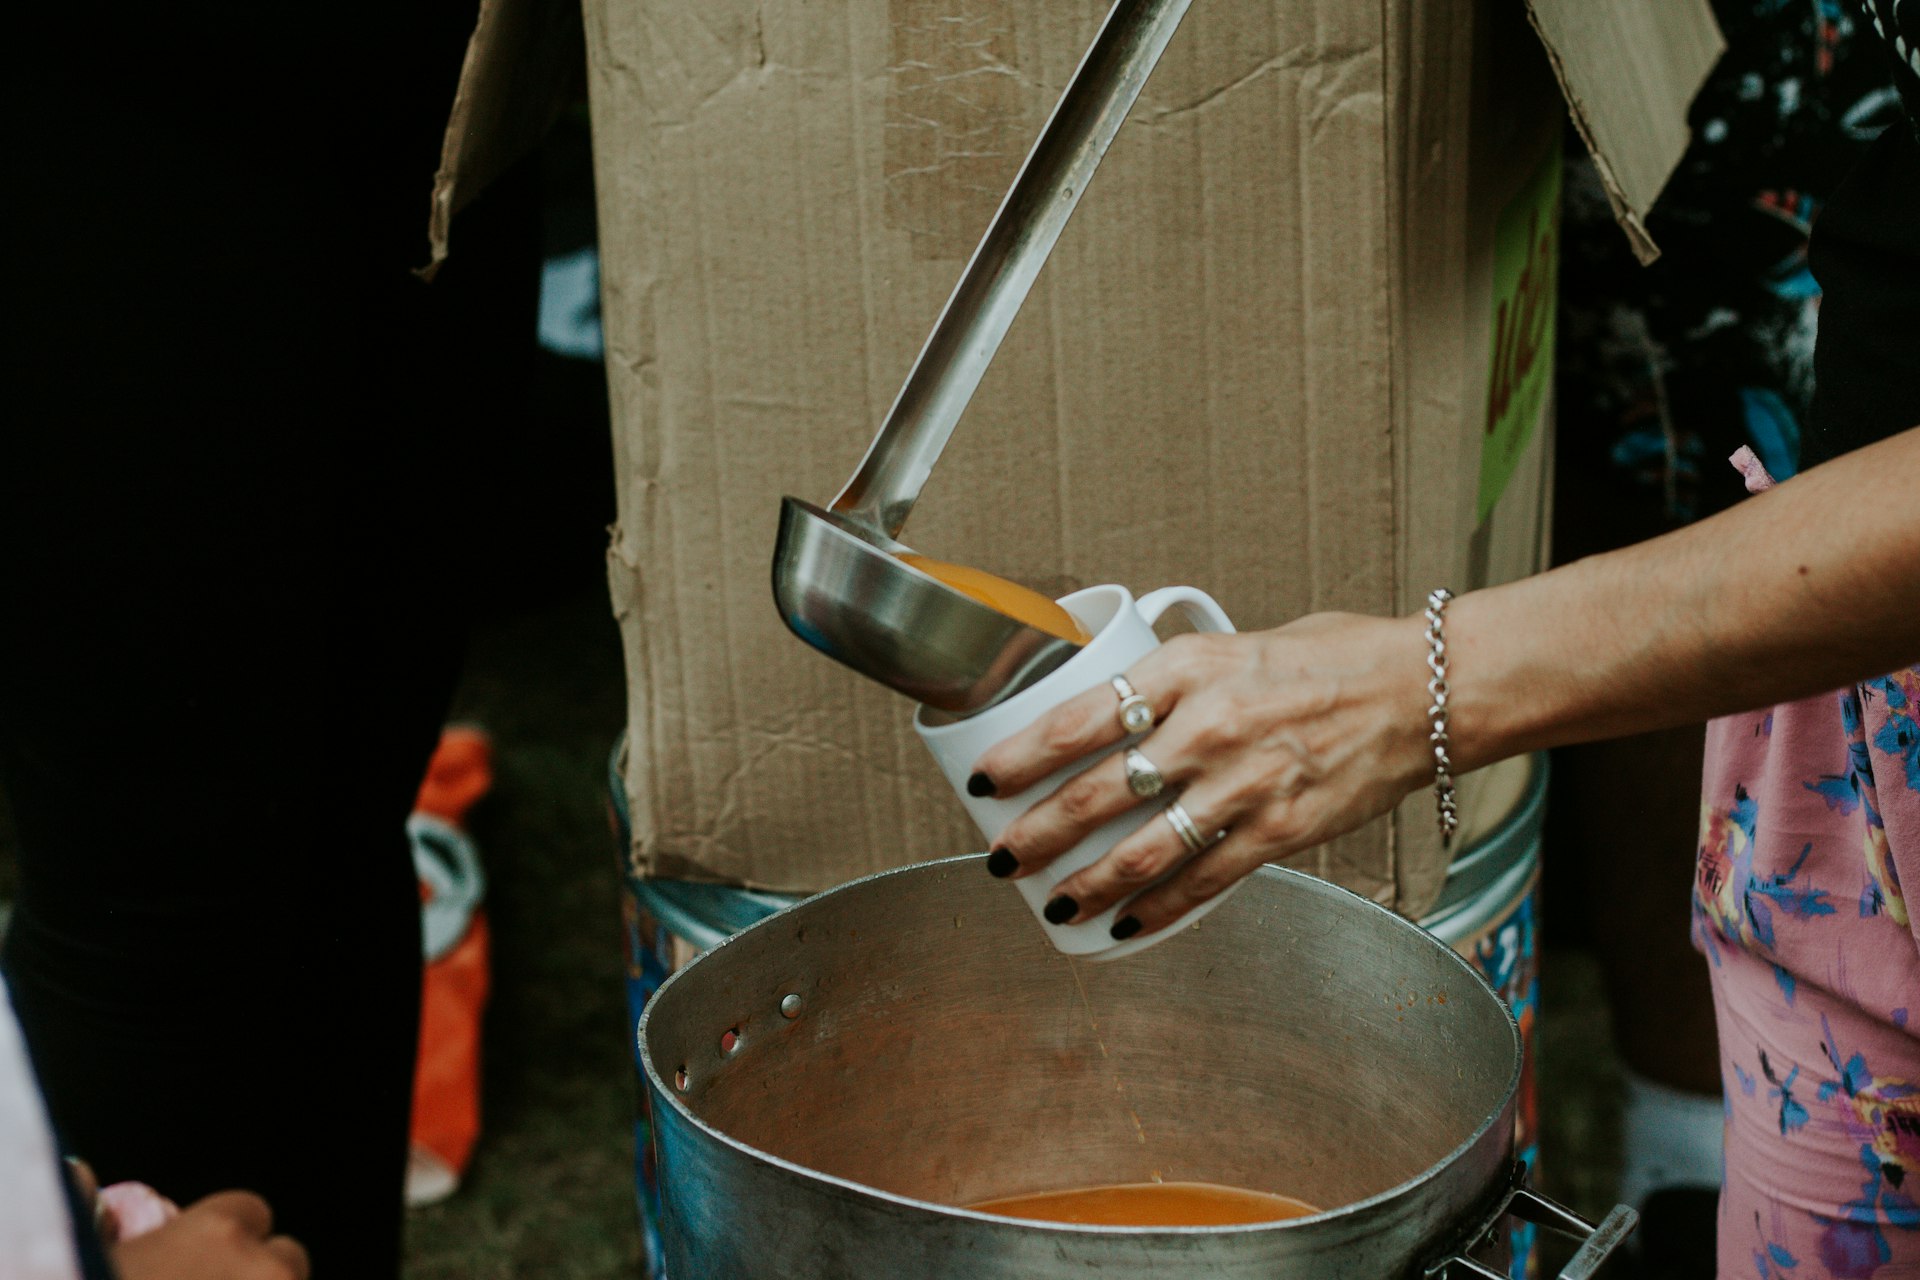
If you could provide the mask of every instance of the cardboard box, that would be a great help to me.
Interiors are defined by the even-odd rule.
[[[1686,142],[1685,109],[1720,46],[1704,0],[1532,0],[1533,33],[1518,0],[1206,0],[1191,11],[1035,288],[925,492],[905,536],[914,546],[1058,593],[1096,582],[1203,585],[1249,630],[1323,609],[1406,613],[1437,584],[1463,590],[1535,572],[1544,562],[1562,95],[1601,157],[1625,226],[1649,254],[1642,218]],[[978,848],[979,840],[911,732],[907,702],[824,659],[788,635],[772,604],[767,575],[781,495],[828,500],[853,469],[1005,188],[1105,10],[1101,0],[585,0],[619,505],[608,565],[629,668],[632,858],[640,872],[806,892],[886,867]],[[1432,901],[1444,875],[1428,795],[1295,863],[1415,915]]]

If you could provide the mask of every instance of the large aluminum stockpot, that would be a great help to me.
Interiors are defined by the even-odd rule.
[[[858,1280],[1172,1276],[1254,1280],[1501,1274],[1458,1255],[1483,1241],[1504,1211],[1577,1232],[1593,1228],[1517,1187],[1511,1149],[1521,1043],[1508,1009],[1460,957],[1417,927],[1355,895],[1303,874],[1266,867],[1208,919],[1161,945],[1112,965],[1075,962],[1047,945],[1019,896],[987,875],[978,856],[917,865],[856,881],[788,908],[714,948],[672,977],[656,994],[638,1030],[653,1105],[670,1280]],[[1039,1190],[1152,1180],[1216,1182],[1276,1192],[1328,1208],[1310,1217],[1260,1226],[1155,1229],[1069,1226],[1017,1221],[955,1207]],[[1618,1209],[1561,1274],[1587,1275],[1632,1221]]]

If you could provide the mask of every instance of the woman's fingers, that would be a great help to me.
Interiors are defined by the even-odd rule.
[[[1146,823],[1096,862],[1061,881],[1055,890],[1054,900],[1064,899],[1074,904],[1074,913],[1067,917],[1063,906],[1054,911],[1073,923],[1089,918],[1162,878],[1195,856],[1168,815],[1170,805],[1161,807]],[[1245,807],[1236,787],[1205,779],[1176,801],[1203,839],[1213,841],[1219,832],[1230,827]],[[1127,929],[1125,937],[1139,930]]]
[[[297,1241],[287,1236],[270,1236],[264,1243],[265,1249],[275,1257],[294,1280],[308,1280],[311,1274],[309,1257],[304,1247]]]
[[[1013,866],[1003,861],[989,864],[998,873],[1019,876],[1041,870],[1107,822],[1144,802],[1130,788],[1128,777],[1128,751],[1118,751],[1065,782],[1004,829],[995,843],[996,852],[1003,851],[1014,860]],[[1174,789],[1198,773],[1200,766],[1177,720],[1151,734],[1134,749],[1162,776],[1165,788]]]
[[[993,747],[977,763],[968,788],[978,795],[1016,796],[1073,762],[1126,737],[1118,712],[1120,697],[1110,683],[1103,683],[1051,709],[1032,724]],[[1156,721],[1164,720],[1176,706],[1181,695],[1209,661],[1210,641],[1222,638],[1195,634],[1176,637],[1152,651],[1124,674],[1133,687],[1155,712]]]
[[[1116,940],[1151,934],[1172,925],[1196,907],[1220,895],[1263,863],[1283,857],[1288,850],[1265,843],[1254,835],[1232,831],[1214,846],[1188,860],[1174,875],[1131,902],[1112,930]]]
[[[1078,759],[1118,742],[1125,734],[1117,716],[1118,694],[1109,684],[1102,684],[1062,703],[1013,736],[996,745],[977,761],[967,787],[972,794],[1010,797],[1018,795]],[[1160,717],[1165,700],[1141,691]]]
[[[66,1156],[65,1163],[76,1194],[83,1204],[92,1205],[100,1189],[98,1178],[89,1164],[85,1161],[73,1156]]]
[[[234,1190],[210,1194],[190,1206],[186,1212],[229,1219],[252,1240],[263,1240],[271,1233],[273,1220],[271,1208],[263,1198],[249,1191]]]

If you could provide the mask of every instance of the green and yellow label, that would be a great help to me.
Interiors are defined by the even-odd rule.
[[[1495,231],[1493,343],[1478,490],[1477,521],[1484,522],[1502,494],[1543,413],[1553,378],[1558,293],[1559,219],[1562,172],[1561,150],[1555,145],[1535,173],[1501,212]]]

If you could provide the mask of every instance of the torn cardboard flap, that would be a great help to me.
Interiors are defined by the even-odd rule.
[[[453,216],[481,191],[539,144],[579,87],[582,36],[580,7],[565,0],[481,0],[474,32],[469,39],[433,185],[429,224],[430,261],[417,272],[430,280],[447,256]]]
[[[1726,46],[1720,31],[1704,0],[1526,0],[1530,18],[1547,49],[1574,122],[1590,150],[1616,216],[1643,265],[1660,254],[1644,220],[1684,152],[1692,133],[1687,123],[1688,108]]]

